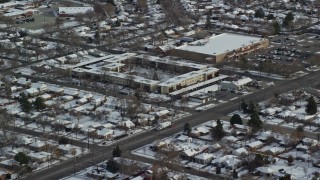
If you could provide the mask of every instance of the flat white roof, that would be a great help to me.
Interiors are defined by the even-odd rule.
[[[200,89],[196,91],[190,93],[186,96],[194,96],[199,95],[203,93],[215,92],[216,91],[220,90],[220,86],[222,85],[215,84],[214,85]]]
[[[58,9],[59,14],[74,14],[81,13],[85,13],[89,11],[94,11],[93,7],[59,7],[59,11]]]
[[[192,71],[188,73],[178,76],[171,78],[168,80],[159,84],[159,86],[172,86],[182,82],[183,81],[199,76],[207,74],[213,73],[219,70],[219,69],[212,67],[210,67],[206,69],[202,69],[197,71]]]
[[[176,49],[181,50],[194,52],[209,55],[217,55],[222,54],[227,52],[231,52],[242,47],[258,43],[263,39],[259,37],[248,36],[235,34],[227,33],[222,33],[224,34],[214,35],[207,39],[198,40],[193,42],[176,48]]]
[[[123,79],[129,79],[128,75],[123,73],[113,72],[114,71],[106,72],[101,71],[97,69],[83,69],[77,68],[72,71],[79,72],[86,72],[91,74],[102,75],[104,73],[109,76],[111,77],[115,77]],[[135,76],[133,75],[131,76],[134,81],[134,82],[138,83],[151,85],[155,85],[159,83],[159,81],[152,80],[148,79],[138,76]]]
[[[222,74],[219,76],[206,81],[192,85],[187,87],[170,93],[170,95],[174,95],[172,96],[178,95],[191,90],[198,88],[207,84],[213,83],[219,81],[228,77],[227,75],[222,75]],[[212,91],[219,87],[216,86],[218,85],[213,85],[205,88],[207,89],[205,90],[209,91],[211,90]],[[194,92],[203,92],[204,90],[202,89],[198,90]],[[189,93],[189,96],[191,96],[195,94]]]
[[[158,62],[166,64],[174,65],[178,66],[194,68],[199,69],[204,69],[208,67],[207,65],[198,64],[189,62],[180,61],[175,61],[169,58],[163,57],[162,58],[155,56],[151,56],[137,55],[136,58],[146,59],[153,62]]]
[[[107,64],[101,67],[104,68],[111,69],[125,66],[125,64],[121,63],[109,63],[111,64]]]
[[[105,64],[110,63],[120,63],[120,62],[130,58],[136,55],[135,53],[125,53],[121,54],[114,54],[101,57],[93,58],[91,58],[85,61],[79,63],[75,65],[71,66],[71,68],[75,68],[87,65],[96,63],[101,62],[103,61]]]

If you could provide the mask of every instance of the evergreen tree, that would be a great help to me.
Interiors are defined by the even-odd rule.
[[[159,78],[157,72],[154,72],[153,77],[152,79],[155,80],[159,80]]]
[[[251,100],[250,102],[248,110],[248,113],[251,114],[255,112],[256,110],[256,108],[253,102]]]
[[[216,168],[216,174],[221,174],[221,168],[222,167],[218,166]]]
[[[21,110],[27,113],[31,111],[32,109],[32,105],[28,100],[28,96],[27,98],[26,94],[22,93],[20,93],[20,96],[18,101],[20,105]]]
[[[294,159],[292,155],[289,155],[288,159],[287,160],[289,165],[292,165],[293,161],[294,161]]]
[[[69,141],[66,137],[62,136],[58,139],[58,143],[61,144],[69,144]]]
[[[44,102],[44,99],[40,97],[37,97],[36,100],[35,99],[33,106],[34,104],[35,109],[39,110],[37,111],[43,110],[47,107],[46,106]]]
[[[254,162],[257,168],[258,167],[265,165],[264,164],[264,160],[262,156],[263,155],[257,154],[255,156]]]
[[[238,178],[238,174],[234,168],[233,173],[233,179],[237,179]]]
[[[22,152],[20,152],[16,154],[14,158],[14,160],[15,160],[21,164],[19,165],[28,164],[30,158],[24,153]]]
[[[184,132],[188,134],[190,133],[192,129],[190,124],[187,122],[186,124],[185,122],[184,128]]]
[[[253,133],[261,129],[262,129],[263,123],[261,120],[257,111],[255,111],[250,117],[250,119],[247,124],[249,126],[253,129],[252,130]]]
[[[220,119],[217,120],[217,125],[213,128],[212,132],[212,136],[214,139],[221,140],[221,138],[223,138],[225,134],[224,129],[223,131],[223,126]]]
[[[304,130],[303,126],[298,126],[296,129],[295,135],[297,139],[302,140],[304,136]]]
[[[310,115],[316,114],[317,112],[317,103],[316,103],[314,98],[312,96],[308,99],[308,103],[306,107],[305,112]]]
[[[271,20],[274,19],[274,15],[270,13],[270,14],[267,15],[267,20]]]
[[[211,18],[212,12],[211,10],[207,13],[206,20],[206,26],[205,24],[206,28],[210,28],[211,26],[211,20],[210,22]]]
[[[108,161],[106,165],[106,169],[111,172],[114,173],[118,172],[120,168],[119,169],[119,164],[115,161],[112,159],[108,160]]]
[[[114,156],[112,157],[121,157],[121,150],[118,145],[113,149],[112,155]]]
[[[248,106],[244,100],[242,98],[241,107],[242,111],[243,109],[243,113],[248,113]]]
[[[6,96],[10,103],[10,99],[12,94],[11,86],[9,84],[5,83],[4,87],[6,95]]]
[[[231,117],[230,122],[231,125],[238,124],[242,125],[242,118],[237,114],[235,114]]]
[[[264,10],[261,8],[260,8],[257,10],[256,11],[254,16],[257,18],[264,18],[265,14]]]
[[[278,22],[274,22],[273,25],[273,34],[277,35],[278,34],[280,33],[281,28],[279,23]]]
[[[95,39],[97,44],[100,44],[100,38],[101,36],[99,28],[97,31],[96,29],[96,32],[94,36]]]
[[[248,69],[248,61],[243,55],[240,59],[240,63],[242,64],[240,64],[242,69]]]
[[[283,25],[286,27],[290,27],[288,26],[293,22],[294,18],[293,13],[291,12],[289,12],[286,16],[283,21]]]

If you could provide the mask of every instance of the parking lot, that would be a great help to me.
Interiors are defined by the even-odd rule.
[[[288,78],[294,73],[300,71],[304,71],[308,68],[314,65],[319,65],[319,62],[315,61],[311,62],[309,58],[313,57],[314,53],[319,51],[320,43],[320,36],[313,34],[304,34],[302,35],[281,35],[274,37],[269,37],[270,42],[270,46],[268,49],[260,51],[258,54],[249,54],[244,57],[246,61],[244,61],[241,59],[231,59],[226,62],[231,66],[238,67],[245,70],[250,70],[280,75],[284,78]]]
[[[82,6],[82,5],[77,3],[66,1],[55,1],[54,3],[50,3],[50,5],[48,6],[44,5],[44,6],[38,8],[39,12],[39,14],[35,14],[31,17],[29,18],[28,17],[29,21],[26,21],[26,19],[18,20],[19,23],[15,25],[18,27],[34,30],[42,29],[45,23],[51,24],[54,24],[56,20],[58,8],[60,6]],[[30,20],[32,17],[33,19],[34,20]]]
[[[39,14],[36,14],[31,17],[34,18],[34,21],[28,22],[21,24],[17,24],[18,27],[25,28],[33,30],[40,29],[43,27],[44,23],[55,23],[56,16],[54,11],[58,10],[58,6],[56,5],[55,5],[50,8],[39,8]]]

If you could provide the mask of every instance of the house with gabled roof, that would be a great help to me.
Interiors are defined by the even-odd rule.
[[[210,153],[203,153],[196,155],[194,158],[195,162],[202,164],[207,164],[212,161],[213,157],[214,158],[216,157],[212,154]]]

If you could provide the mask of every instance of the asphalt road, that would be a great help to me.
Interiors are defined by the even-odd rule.
[[[162,131],[149,131],[123,139],[118,142],[124,152],[124,156],[137,159],[144,162],[153,162],[140,157],[130,154],[131,151],[147,144],[151,143],[155,140],[164,138],[179,132],[183,129],[184,123],[189,122],[193,126],[201,124],[210,120],[219,118],[225,120],[227,114],[238,109],[241,99],[245,99],[247,101],[252,101],[256,103],[272,97],[276,93],[280,94],[303,86],[312,86],[320,83],[320,79],[319,78],[320,72],[311,72],[310,74],[291,80],[278,82],[274,87],[270,87],[241,97],[237,99],[224,103],[206,111],[200,112],[179,120],[174,123],[174,127],[161,130]],[[54,180],[73,174],[73,160],[69,160],[63,162],[48,169],[46,169],[33,173],[31,177],[26,177],[23,179],[37,179]],[[83,169],[97,163],[104,161],[110,157],[114,145],[103,147],[101,147],[94,145],[91,150],[94,154],[91,153],[77,158],[77,162],[76,165],[78,170]],[[183,172],[205,177],[217,179],[220,177],[213,175],[188,169],[184,169]],[[42,135],[31,131],[23,133],[39,136]],[[77,142],[77,146],[86,147],[86,143],[81,143]],[[289,132],[293,131],[288,128],[284,128],[284,132]],[[307,136],[314,137],[314,133],[306,133]]]

